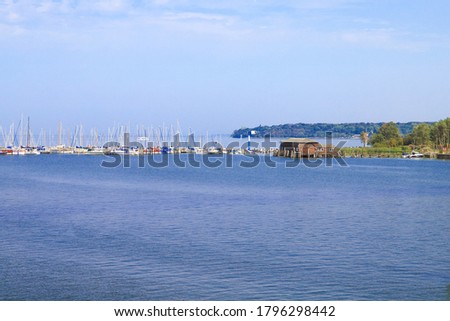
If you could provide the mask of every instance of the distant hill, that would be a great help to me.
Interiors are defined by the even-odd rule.
[[[331,131],[334,137],[340,137],[349,138],[355,135],[360,135],[361,132],[376,133],[383,123],[384,122],[374,123],[362,123],[342,123],[338,124],[324,123],[314,123],[310,124],[306,123],[286,124],[267,126],[260,126],[252,128],[243,128],[236,130],[234,130],[231,136],[234,138],[246,137],[250,131],[255,131],[254,137],[263,137],[270,134],[273,137],[325,137],[327,131]],[[403,136],[411,132],[412,132],[414,126],[424,122],[409,122],[405,123],[396,123]],[[434,122],[425,122],[431,125]]]

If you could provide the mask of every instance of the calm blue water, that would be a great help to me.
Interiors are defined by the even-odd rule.
[[[0,196],[0,300],[450,300],[450,162],[429,160],[375,159],[347,159],[349,167],[283,168],[284,159],[277,160],[279,166],[275,169],[262,166],[253,169],[235,168],[178,168],[172,165],[166,168],[137,168],[134,159],[132,168],[105,169],[100,167],[102,156],[45,155],[21,157],[4,156],[0,158],[1,191]]]

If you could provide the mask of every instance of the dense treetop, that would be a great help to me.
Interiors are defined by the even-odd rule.
[[[348,138],[354,136],[359,136],[362,132],[366,132],[370,135],[378,132],[378,131],[384,123],[380,122],[378,123],[359,122],[361,123],[342,123],[338,124],[324,123],[314,123],[310,124],[306,123],[286,124],[267,126],[260,126],[252,128],[243,128],[233,131],[232,137],[237,138],[242,137],[240,136],[246,137],[251,130],[257,133],[251,136],[257,137],[263,137],[266,135],[270,135],[273,137],[325,137],[326,131],[331,131],[335,137],[341,137]],[[422,122],[408,122],[406,123],[395,123],[399,130],[401,135],[405,135],[412,132],[414,127]],[[434,123],[428,122],[429,126]]]

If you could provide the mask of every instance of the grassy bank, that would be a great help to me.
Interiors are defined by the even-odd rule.
[[[349,147],[345,147],[341,149],[341,155],[348,157],[375,157],[392,158],[401,157],[403,153],[410,153],[410,148],[406,147]]]

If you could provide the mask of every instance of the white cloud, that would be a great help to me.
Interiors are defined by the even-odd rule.
[[[164,16],[165,19],[172,20],[197,20],[216,21],[221,21],[230,20],[227,16],[215,14],[210,14],[191,12],[182,12],[180,13],[169,13]]]
[[[127,13],[131,5],[130,1],[124,0],[94,0],[96,1],[83,2],[83,5],[80,6],[81,9],[92,11],[94,13]]]
[[[417,40],[412,34],[405,32],[401,32],[392,28],[372,28],[374,29],[350,30],[335,33],[335,41],[351,45],[360,47],[398,50],[415,51],[422,51],[431,45],[431,37],[427,37],[428,41],[426,42]]]
[[[346,16],[346,21],[343,26],[341,12],[350,7],[354,9],[364,5],[364,0],[256,0],[252,1],[232,0],[226,1],[194,0],[151,0],[138,2],[131,0],[59,0],[5,0],[0,3],[0,35],[9,36],[36,34],[54,35],[59,39],[66,38],[60,35],[69,31],[72,35],[90,32],[99,26],[112,37],[119,28],[124,28],[123,35],[127,32],[151,30],[157,27],[164,30],[202,35],[215,34],[219,37],[257,39],[270,41],[278,37],[313,45],[320,43],[325,45],[331,42],[358,46],[400,49],[423,48],[428,43],[433,46],[438,38],[417,34],[413,37],[412,32],[398,32],[392,22],[365,16]],[[412,41],[420,36],[422,41]],[[9,32],[13,25],[15,32]]]

